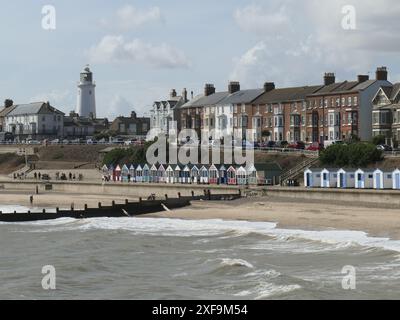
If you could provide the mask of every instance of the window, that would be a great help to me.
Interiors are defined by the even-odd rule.
[[[373,179],[373,175],[371,174],[369,175],[368,176],[369,179]]]
[[[348,103],[347,103],[349,107],[352,106],[352,98],[350,97],[348,97]]]

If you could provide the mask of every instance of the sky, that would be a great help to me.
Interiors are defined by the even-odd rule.
[[[179,93],[185,88],[196,95],[203,92],[204,83],[213,83],[218,91],[226,90],[229,81],[240,81],[242,88],[261,88],[264,82],[275,82],[277,87],[321,84],[324,72],[335,72],[338,80],[354,80],[358,74],[369,74],[373,77],[377,66],[388,66],[390,81],[400,81],[399,53],[400,49],[400,0],[280,0],[245,1],[241,0],[176,0],[160,1],[83,0],[10,1],[0,0],[1,15],[0,24],[1,49],[0,54],[0,99],[12,98],[16,104],[38,101],[48,101],[66,114],[75,109],[79,74],[86,64],[90,64],[96,83],[97,116],[102,117],[128,116],[133,109],[140,115],[148,115],[154,100],[167,99],[172,87]],[[55,29],[47,30],[42,27],[42,20],[48,16],[41,11],[46,4],[55,7]],[[351,4],[354,11],[347,11],[345,6]]]

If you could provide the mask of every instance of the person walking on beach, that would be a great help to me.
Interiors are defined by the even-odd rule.
[[[30,204],[33,205],[33,201],[34,201],[33,195],[31,195],[30,198]]]

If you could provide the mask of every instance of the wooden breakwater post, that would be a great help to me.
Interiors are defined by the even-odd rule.
[[[112,207],[115,207],[116,204],[114,200],[112,202]]]
[[[102,203],[100,201],[98,204],[98,208],[101,209],[102,207]]]

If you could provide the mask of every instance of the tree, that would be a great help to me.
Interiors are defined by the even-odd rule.
[[[386,137],[383,135],[378,135],[373,137],[372,142],[375,146],[385,144],[386,140]]]

